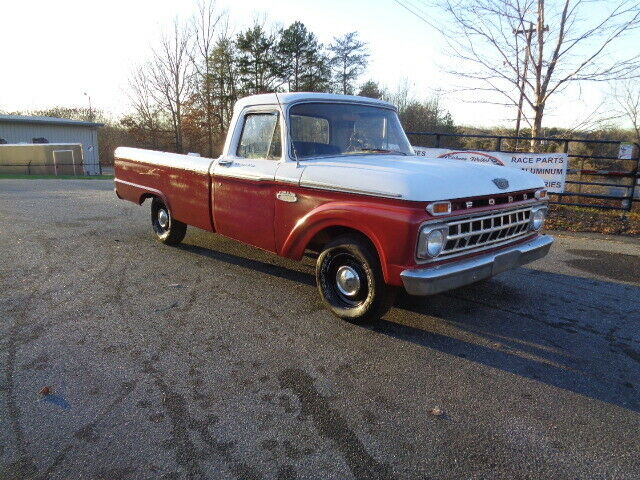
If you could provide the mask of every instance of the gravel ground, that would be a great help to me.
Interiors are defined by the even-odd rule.
[[[292,262],[192,228],[181,247],[166,247],[152,238],[147,205],[141,207],[116,199],[110,181],[0,180],[0,319],[0,478],[106,479],[187,478],[240,479],[397,479],[640,478],[640,240],[584,234],[557,234],[557,242],[548,258],[485,282],[426,299],[403,296],[381,322],[364,328],[337,320],[322,308],[315,286],[312,261]],[[52,389],[47,397],[37,394],[46,385]]]

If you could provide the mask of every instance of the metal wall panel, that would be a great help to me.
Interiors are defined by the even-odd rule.
[[[58,175],[80,175],[84,174],[82,163],[82,145],[78,144],[27,144],[9,145],[0,145],[0,174],[35,174]]]
[[[24,143],[32,143],[32,139],[42,137],[46,138],[51,143],[79,143],[83,144],[84,164],[86,172],[91,175],[99,173],[99,160],[98,155],[97,132],[96,128],[87,127],[52,125],[32,124],[22,123],[0,122],[0,137],[6,140],[9,144]]]

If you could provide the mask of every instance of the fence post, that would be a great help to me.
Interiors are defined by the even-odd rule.
[[[440,142],[441,136],[440,134],[436,134],[436,143],[435,147],[438,148],[440,148]]]
[[[581,160],[580,166],[580,170],[578,174],[578,182],[580,182],[578,185],[578,193],[582,193],[582,171],[584,168],[584,163],[585,159],[583,157]],[[565,140],[563,148],[563,152],[568,155],[569,149],[569,140]],[[567,170],[569,167],[569,159],[567,155]]]
[[[502,144],[502,137],[498,136],[496,140],[496,150],[497,152],[501,152]]]
[[[631,189],[630,187],[629,192],[630,196],[626,210],[631,213],[635,197],[635,190],[637,183],[640,179],[640,145],[637,143],[635,143],[636,159],[636,164],[635,171],[633,172]]]

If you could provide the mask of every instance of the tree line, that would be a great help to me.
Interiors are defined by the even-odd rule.
[[[199,3],[195,15],[187,22],[175,21],[170,31],[164,34],[152,50],[149,60],[136,68],[131,75],[128,93],[133,111],[122,120],[123,124],[137,140],[139,144],[155,149],[168,148],[177,152],[198,151],[209,156],[215,156],[219,151],[232,115],[233,106],[240,97],[254,94],[289,91],[330,92],[346,94],[357,94],[357,81],[367,67],[369,56],[367,45],[355,31],[335,38],[328,44],[324,44],[301,22],[297,21],[286,27],[275,28],[260,21],[234,34],[227,13],[216,10],[213,1]],[[171,145],[167,145],[167,136],[171,137]]]
[[[398,106],[401,123],[406,131],[428,131],[441,133],[474,132],[474,127],[456,126],[438,97],[420,101],[411,93],[407,79],[392,92],[372,79],[363,81],[370,57],[368,46],[355,31],[336,37],[325,44],[300,21],[281,28],[260,20],[240,31],[234,29],[226,12],[217,10],[212,0],[201,0],[190,19],[176,22],[151,48],[148,60],[132,70],[127,91],[131,110],[121,118],[112,121],[94,109],[88,116],[106,124],[99,132],[100,158],[109,163],[114,146],[123,145],[215,156],[220,152],[236,99],[252,94],[279,91],[310,91],[355,94],[384,99]],[[468,34],[455,37],[476,55],[467,54],[461,45],[453,44],[454,72],[459,77],[473,82],[474,101],[500,103],[496,96],[507,94],[518,112],[515,130],[507,128],[484,129],[490,132],[529,136],[550,136],[557,130],[542,127],[543,106],[568,84],[591,80],[609,81],[613,78],[632,78],[608,95],[606,104],[573,128],[564,131],[564,135],[578,137],[589,132],[617,132],[615,138],[640,141],[639,91],[636,76],[640,60],[635,57],[602,61],[601,57],[627,33],[640,29],[640,13],[626,0],[611,8],[602,21],[591,29],[574,19],[586,6],[563,0],[558,15],[551,15],[543,0],[529,0],[522,4],[510,0],[499,8],[486,10],[487,21],[481,25],[471,22],[473,15],[467,15],[481,0],[464,0],[459,15],[445,23]],[[509,91],[489,75],[454,70],[466,62],[493,69],[501,79],[512,63],[520,68],[509,78],[516,91]],[[548,60],[541,56],[545,43],[554,46],[553,52],[585,43],[584,51],[569,59],[559,53]],[[87,119],[86,109],[58,108],[49,111],[25,113]],[[542,149],[545,145],[521,142],[515,149]],[[620,120],[632,123],[634,131],[615,130]],[[451,4],[443,2],[445,14],[452,15]],[[460,147],[480,148],[459,139]],[[553,79],[562,71],[569,71],[554,84]],[[531,94],[532,85],[541,87],[540,93]],[[575,43],[571,43],[567,32],[573,32]],[[597,49],[590,55],[586,45]],[[512,31],[511,37],[496,34]],[[492,39],[507,43],[494,45]],[[500,18],[508,22],[501,26]]]

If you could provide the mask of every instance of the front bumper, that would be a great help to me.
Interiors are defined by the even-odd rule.
[[[400,275],[406,291],[412,295],[431,295],[476,282],[513,268],[526,264],[543,257],[547,254],[554,239],[548,235],[540,235],[532,240],[488,254],[478,256],[452,263],[419,269],[404,270]]]

